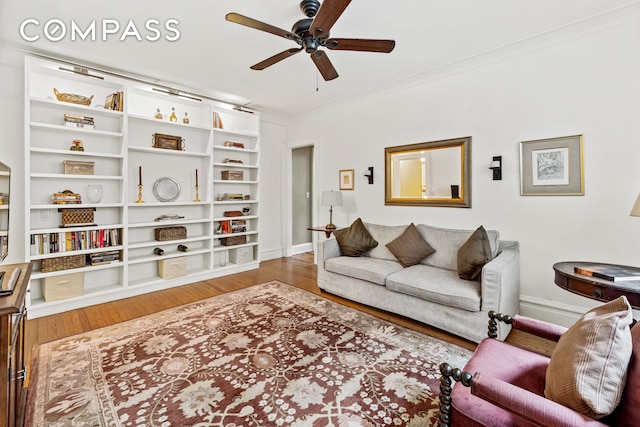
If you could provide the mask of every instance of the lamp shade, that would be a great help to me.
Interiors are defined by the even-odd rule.
[[[640,195],[639,195],[630,213],[630,216],[640,216]]]
[[[343,202],[341,192],[331,190],[333,191],[323,191],[321,198],[321,206],[342,206]]]

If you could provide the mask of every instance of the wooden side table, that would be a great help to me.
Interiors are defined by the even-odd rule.
[[[313,231],[324,232],[326,236],[326,238],[329,238],[331,235],[336,229],[329,229],[325,227],[319,226],[315,227],[308,227],[307,230]]]
[[[555,284],[566,290],[591,299],[606,302],[613,300],[623,295],[626,296],[629,302],[633,308],[640,309],[640,280],[624,281],[612,281],[574,272],[575,268],[622,267],[627,270],[640,272],[640,268],[601,263],[587,262],[562,262],[554,264],[553,268],[555,271]]]

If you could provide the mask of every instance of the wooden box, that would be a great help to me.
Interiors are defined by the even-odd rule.
[[[240,236],[234,236],[223,238],[220,239],[221,243],[221,245],[226,246],[231,246],[245,244],[246,242],[246,235],[242,235]]]
[[[58,210],[62,213],[62,223],[63,227],[83,226],[94,225],[94,208],[62,208]]]
[[[184,276],[187,274],[187,257],[179,257],[175,258],[162,259],[158,261],[158,266],[159,276],[165,279],[171,279]]]
[[[253,261],[253,247],[243,247],[241,248],[233,249],[229,250],[229,260],[231,263],[241,265]]]
[[[94,170],[95,162],[75,161],[67,160],[63,160],[64,168],[64,174],[89,175],[94,175]]]
[[[183,140],[181,136],[168,135],[164,134],[153,134],[153,143],[152,147],[157,148],[177,150],[183,151],[185,149],[185,145]]]
[[[82,272],[74,273],[44,278],[44,283],[43,292],[45,301],[48,302],[60,300],[83,295],[84,275],[83,271]]]
[[[222,180],[233,180],[242,181],[243,179],[243,171],[233,170],[227,170],[225,171],[221,171]]]
[[[187,231],[186,227],[180,226],[175,227],[168,227],[158,228],[154,229],[155,233],[155,240],[160,241],[165,241],[185,239],[187,238]]]

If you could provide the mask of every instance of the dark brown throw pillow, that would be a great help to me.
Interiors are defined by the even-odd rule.
[[[436,251],[422,237],[413,223],[411,223],[401,235],[386,245],[403,267],[408,267],[418,263],[422,260]]]
[[[360,218],[359,218],[353,222],[350,227],[339,229],[333,232],[334,235],[337,240],[343,255],[354,257],[359,256],[378,245],[378,243],[370,234],[362,222]]]
[[[492,259],[492,253],[490,243],[486,231],[481,225],[469,238],[458,251],[457,256],[457,263],[459,278],[467,280],[475,280],[480,276],[483,266]]]

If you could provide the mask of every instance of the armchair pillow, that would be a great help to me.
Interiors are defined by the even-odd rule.
[[[412,222],[401,235],[386,245],[403,267],[408,267],[417,264],[423,259],[435,252],[435,250],[425,240],[420,234],[414,224]]]
[[[598,419],[611,414],[618,405],[625,386],[628,366],[632,352],[631,332],[629,327],[633,320],[631,306],[623,295],[615,300],[595,308],[586,313],[561,336],[552,354],[547,370],[544,394],[547,398],[593,418]]]
[[[367,230],[360,218],[358,218],[348,227],[334,231],[333,233],[343,254],[347,256],[356,257],[361,255],[378,245],[378,243]]]
[[[483,266],[492,259],[492,254],[491,247],[487,233],[483,226],[479,226],[458,251],[457,256],[457,264],[458,274],[461,279],[470,280],[475,280],[480,276]]]

